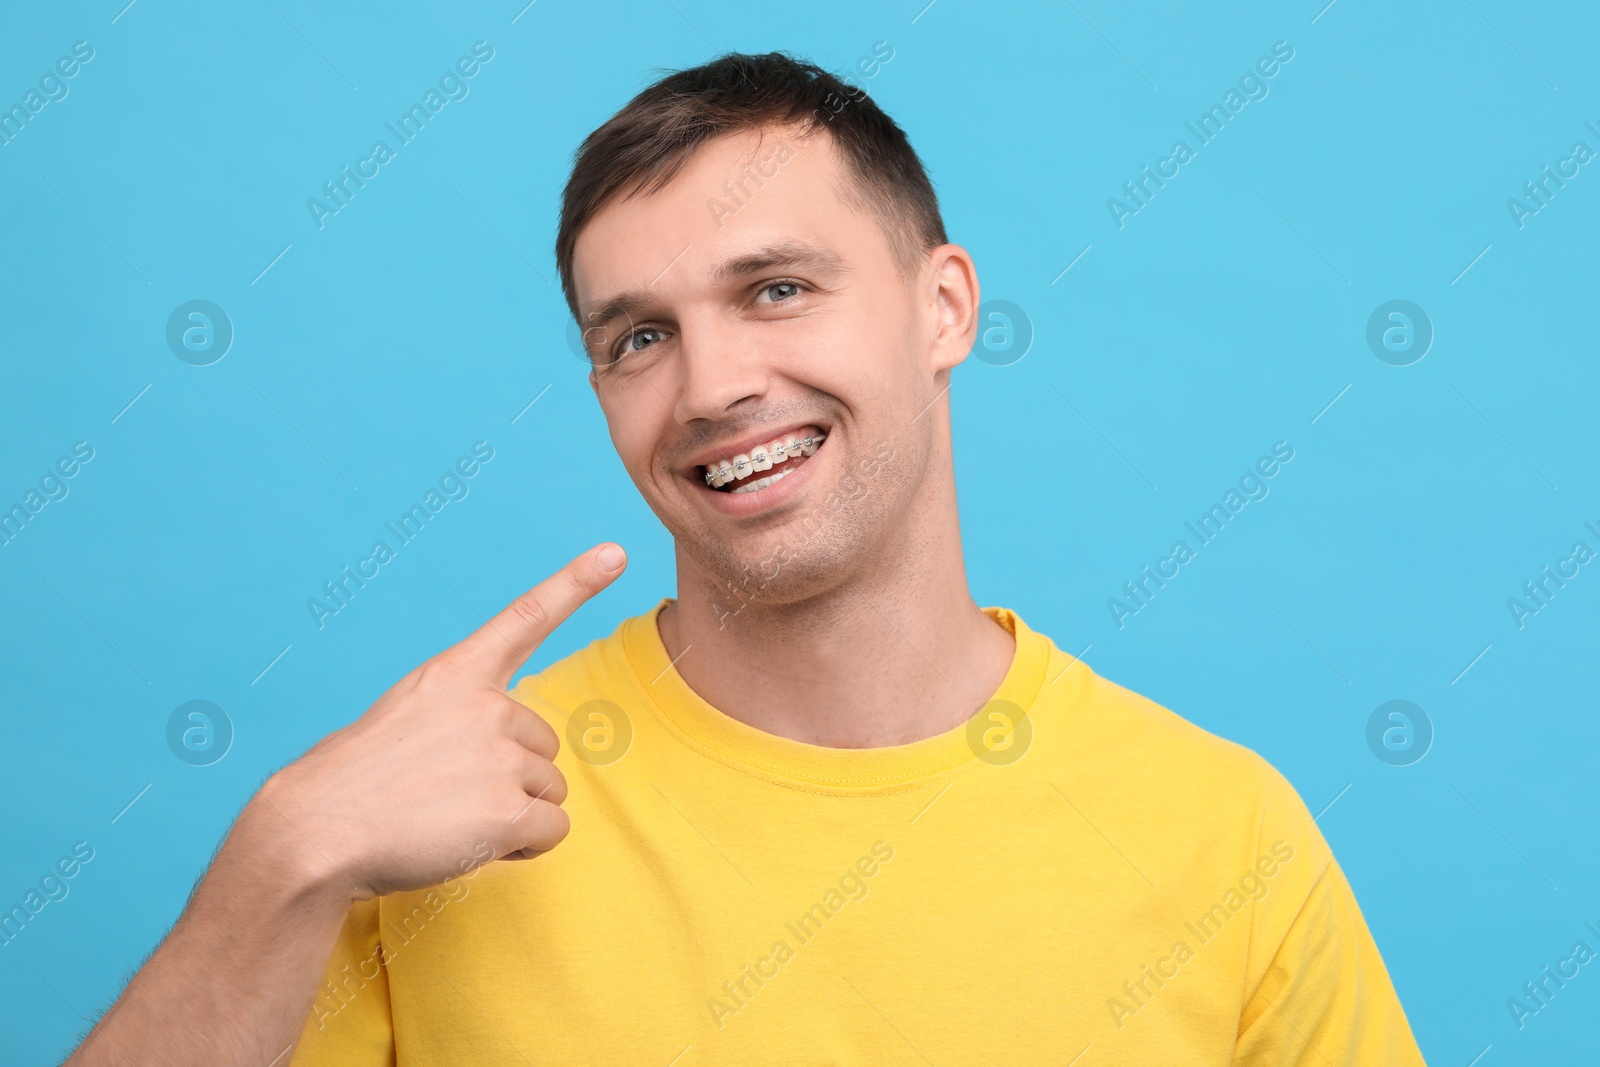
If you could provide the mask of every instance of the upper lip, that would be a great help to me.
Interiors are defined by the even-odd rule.
[[[784,437],[799,429],[810,426],[817,426],[826,434],[828,428],[819,420],[798,421],[780,429],[763,431],[762,433],[712,446],[698,456],[693,462],[694,467],[706,467],[716,462],[730,459],[739,454],[747,454],[754,448]]]

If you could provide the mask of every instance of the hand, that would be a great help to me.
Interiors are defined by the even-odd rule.
[[[269,780],[251,804],[257,827],[301,860],[298,866],[354,900],[432,886],[493,858],[531,858],[556,846],[569,831],[568,817],[561,808],[568,786],[552,762],[560,745],[555,731],[538,715],[505,693],[514,673],[553,630],[621,573],[627,560],[620,547],[607,544],[590,550],[520,597],[472,635],[412,670],[351,724],[332,733]]]

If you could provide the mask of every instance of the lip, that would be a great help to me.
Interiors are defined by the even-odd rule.
[[[824,422],[813,420],[796,422],[778,429],[766,431],[761,434],[714,446],[701,454],[693,461],[693,465],[685,472],[687,476],[698,478],[702,477],[697,468],[707,466],[714,462],[729,460],[740,453],[747,453],[757,446],[769,443],[804,427],[813,426],[820,428],[824,435],[830,433],[830,426]]]
[[[746,493],[735,493],[717,490],[705,484],[703,476],[693,472],[689,476],[695,492],[704,495],[709,505],[721,513],[734,518],[744,518],[776,509],[801,494],[815,475],[819,459],[831,453],[827,447],[833,436],[832,430],[826,430],[828,438],[818,449],[778,482],[764,489]],[[772,440],[773,436],[754,439],[757,444]],[[819,423],[798,423],[793,429],[808,425],[822,425]]]

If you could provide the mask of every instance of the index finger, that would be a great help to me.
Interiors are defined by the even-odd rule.
[[[580,606],[614,581],[626,566],[626,553],[614,543],[604,543],[578,556],[541,583],[521,595],[462,642],[445,651],[440,657],[455,667],[501,689],[507,688],[513,675],[545,639]]]

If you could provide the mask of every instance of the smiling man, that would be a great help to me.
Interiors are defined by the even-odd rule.
[[[72,1061],[365,1066],[475,1063],[1420,1064],[1422,1059],[1347,880],[1294,789],[1263,760],[1098,675],[1007,609],[978,607],[965,581],[951,450],[949,387],[978,330],[979,284],[971,256],[947,240],[932,187],[901,130],[864,95],[812,66],[776,55],[724,57],[650,86],[583,143],[564,197],[556,260],[592,365],[589,377],[623,466],[675,542],[678,594],[507,690],[540,640],[624,568],[619,546],[598,545],[402,680],[363,715],[269,779],[241,815],[174,929]]]

